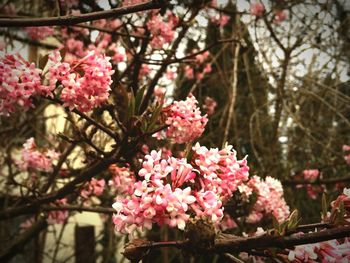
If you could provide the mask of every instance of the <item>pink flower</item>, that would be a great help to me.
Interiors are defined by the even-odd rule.
[[[339,208],[342,203],[344,207],[346,214],[345,212],[344,218],[348,221],[350,217],[350,189],[346,188],[344,188],[342,194],[338,196],[336,200],[331,203],[332,210],[335,210],[339,209]]]
[[[48,224],[64,224],[66,221],[69,215],[68,211],[66,210],[54,210],[56,211],[51,211],[48,213],[48,217],[47,220]],[[60,206],[61,205],[65,205],[67,204],[67,200],[66,198],[62,198],[64,199],[57,200],[54,205]]]
[[[292,261],[293,262],[299,262],[295,260],[300,260],[303,262],[317,262],[313,260],[316,260],[318,256],[317,255],[315,252],[316,244],[307,244],[309,245],[296,246],[295,249],[290,251],[288,255],[288,260]]]
[[[199,62],[197,63],[202,64],[209,56],[209,51],[206,51],[206,52],[199,54],[195,56],[196,62]],[[197,52],[197,50],[194,50],[194,52]]]
[[[221,28],[225,26],[228,22],[230,20],[230,16],[226,15],[220,15],[219,17],[215,16],[211,17],[211,22],[216,24]]]
[[[151,47],[157,49],[158,49],[162,48],[164,44],[169,44],[173,41],[174,37],[174,30],[173,30],[176,25],[177,21],[176,17],[170,12],[167,13],[168,20],[167,22],[163,21],[163,18],[159,15],[153,15],[149,21],[147,22],[147,26],[152,35],[152,39],[150,43]]]
[[[252,214],[248,217],[247,222],[251,223],[255,223],[261,220],[264,215],[272,214],[279,222],[283,222],[290,215],[289,207],[286,203],[283,197],[283,189],[280,181],[269,176],[265,178],[265,181],[262,181],[258,176],[253,176],[249,182],[248,181],[248,186],[254,189],[258,194],[257,200],[254,205]]]
[[[36,218],[32,217],[28,219],[27,220],[20,224],[20,232],[23,232],[28,229],[32,227],[32,226],[35,222],[35,219]]]
[[[308,181],[314,181],[318,178],[319,174],[320,174],[318,169],[308,169],[310,170],[305,170],[303,171],[304,179]]]
[[[69,52],[70,53],[74,56],[78,57],[82,57],[86,55],[86,53],[84,49],[84,45],[83,41],[75,39],[71,37],[66,40],[65,46]],[[74,60],[73,58],[72,60]]]
[[[104,179],[98,180],[94,178],[92,178],[90,182],[86,183],[82,190],[80,194],[83,198],[87,199],[88,198],[92,195],[99,196],[101,196],[104,190],[105,186],[105,181]]]
[[[50,86],[54,86],[58,80],[64,86],[61,94],[61,98],[64,103],[63,106],[67,107],[71,110],[76,107],[77,107],[79,111],[86,112],[105,103],[109,96],[110,84],[112,83],[111,76],[114,72],[108,58],[91,51],[88,55],[81,59],[70,64],[63,62],[62,64],[60,55],[58,51],[54,51],[49,58],[48,65],[50,65],[46,77],[50,82]]]
[[[223,202],[228,200],[237,189],[237,185],[248,179],[248,168],[245,160],[238,161],[235,156],[235,152],[231,151],[231,147],[227,146],[222,150],[212,149],[208,150],[197,143],[191,164],[187,163],[186,159],[163,156],[162,151],[152,151],[145,157],[138,175],[145,180],[135,182],[132,187],[133,191],[125,192],[124,197],[118,196],[113,206],[117,213],[112,217],[117,231],[126,234],[131,234],[136,230],[151,229],[154,222],[160,225],[165,224],[183,230],[187,222],[191,217],[206,219],[218,224],[223,217]]]
[[[192,67],[187,65],[185,68],[185,76],[189,79],[193,79],[194,77],[194,72]]]
[[[165,132],[167,138],[171,139],[176,143],[185,143],[193,141],[196,139],[204,132],[205,126],[208,120],[206,115],[202,116],[200,110],[197,106],[198,103],[194,96],[190,95],[185,101],[177,101],[173,102],[169,107],[163,108],[163,114],[165,118],[165,124],[169,125]]]
[[[34,141],[34,138],[30,138],[23,144],[23,148],[21,152],[21,159],[17,161],[16,162],[16,163],[20,170],[25,171],[29,169],[37,170],[38,171],[51,172],[53,169],[53,161],[58,160],[59,156],[59,153],[58,153],[53,150],[48,150],[45,152],[38,151],[36,145]]]
[[[159,103],[163,103],[164,101],[164,97],[166,92],[166,88],[162,87],[156,86],[154,90],[154,94],[156,98],[156,99]]]
[[[170,80],[174,80],[176,75],[176,72],[172,71],[174,70],[168,69],[166,73],[166,77]]]
[[[258,17],[262,16],[264,14],[265,10],[265,8],[263,4],[259,2],[255,3],[252,3],[250,6],[250,11],[251,15]]]
[[[209,116],[214,114],[216,106],[217,106],[217,102],[212,98],[210,97],[206,97],[205,99],[203,108],[204,108]]]
[[[21,108],[25,110],[29,109],[32,105],[32,97],[39,95],[50,95],[52,88],[42,85],[41,80],[41,70],[35,67],[34,63],[30,63],[17,54],[14,55],[6,54],[0,51],[0,83],[1,87],[0,92],[0,114],[8,115],[13,112],[18,108]]]
[[[222,231],[224,231],[232,229],[237,227],[237,225],[230,215],[229,215],[226,213],[225,212],[223,219],[220,221],[219,226]]]
[[[203,73],[207,74],[211,72],[212,70],[211,64],[207,63],[209,64],[206,64],[204,68]]]
[[[230,20],[230,16],[226,15],[221,15],[219,21],[219,25],[220,27],[224,27],[228,22]]]
[[[284,10],[276,10],[275,12],[274,19],[274,23],[277,24],[278,24],[284,21],[285,19],[286,21],[287,16],[287,12]]]
[[[233,193],[237,190],[239,185],[248,180],[249,168],[246,164],[246,160],[237,160],[235,152],[230,145],[226,145],[224,149],[220,150],[216,149],[208,149],[204,146],[200,146],[198,142],[193,148],[194,151],[193,162],[196,166],[195,167],[199,172],[201,176],[197,177],[204,191],[212,191],[219,196],[222,201],[225,201],[231,197]]]
[[[311,244],[296,246],[294,250],[289,251],[288,259],[292,262],[348,262],[350,254],[350,244],[347,238],[342,241],[336,240],[332,240]]]
[[[31,39],[36,40],[42,40],[53,35],[54,33],[54,29],[52,28],[54,27],[44,26],[39,28],[37,27],[27,27],[24,29],[25,31]]]
[[[350,145],[344,145],[343,144],[342,149],[344,152],[349,151],[350,151]]]
[[[134,174],[129,168],[125,167],[120,167],[114,164],[109,167],[109,170],[113,177],[112,178],[108,183],[111,186],[116,189],[116,191],[119,195],[124,194],[132,194],[134,191],[135,176]]]
[[[146,64],[142,64],[139,74],[139,77],[141,77],[149,75],[151,72],[151,68]]]
[[[346,156],[345,154],[344,159],[349,166],[350,164],[350,154],[347,155]]]

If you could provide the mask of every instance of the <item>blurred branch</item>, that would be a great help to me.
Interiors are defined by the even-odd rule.
[[[0,36],[4,36],[10,38],[8,39],[14,40],[27,44],[34,46],[43,48],[48,49],[56,49],[59,47],[57,46],[52,44],[44,43],[37,41],[29,39],[24,38],[17,35],[11,34],[7,32],[1,31],[0,32]]]
[[[322,185],[320,184],[330,185],[339,183],[350,182],[350,177],[343,177],[341,178],[322,179],[320,179],[315,181],[299,180],[286,180],[282,181],[282,184],[285,186],[305,185]]]
[[[229,109],[226,125],[222,142],[223,147],[227,141],[231,124],[233,117],[234,110],[237,92],[238,74],[238,64],[240,47],[240,43],[236,43],[235,48],[233,61],[232,78],[232,90],[230,98]]]
[[[60,211],[65,210],[70,211],[85,212],[83,211],[90,212],[100,213],[107,214],[112,214],[116,212],[117,211],[112,208],[98,207],[93,207],[68,205],[63,205],[65,206],[43,206],[42,209],[44,211]]]
[[[152,0],[141,4],[124,7],[115,8],[113,9],[76,15],[71,15],[56,17],[30,18],[0,18],[0,27],[21,27],[44,26],[63,26],[74,25],[79,23],[97,20],[102,19],[115,18],[123,15],[135,13],[137,12],[160,8],[163,4],[163,1]]]

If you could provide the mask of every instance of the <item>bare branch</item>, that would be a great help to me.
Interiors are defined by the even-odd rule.
[[[113,9],[77,15],[70,15],[58,17],[29,18],[0,18],[0,27],[21,27],[44,26],[65,26],[74,25],[80,23],[102,19],[113,18],[119,17],[123,15],[135,13],[137,12],[160,8],[162,5],[162,1],[157,1],[153,0],[141,4],[124,7],[115,8]]]

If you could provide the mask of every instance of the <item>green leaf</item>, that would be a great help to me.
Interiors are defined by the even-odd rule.
[[[152,130],[156,124],[158,120],[163,105],[162,104],[158,106],[154,109],[154,110],[152,114],[151,118],[149,122],[149,129]]]
[[[135,110],[136,110],[138,114],[140,109],[140,108],[143,98],[146,86],[144,86],[144,87],[138,90],[135,97]]]

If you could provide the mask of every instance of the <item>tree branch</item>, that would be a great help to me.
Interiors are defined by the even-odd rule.
[[[313,181],[303,180],[286,180],[282,181],[282,184],[285,186],[305,185],[322,185],[320,184],[330,185],[339,183],[350,182],[350,177],[343,177],[339,178],[321,179]]]
[[[279,248],[281,249],[290,248],[294,246],[299,245],[321,242],[334,239],[338,239],[350,236],[350,226],[344,226],[331,229],[323,230],[318,232],[302,234],[296,234],[288,236],[278,236],[266,235],[250,237],[240,237],[229,234],[219,234],[216,238],[212,247],[204,248],[194,248],[193,244],[190,240],[180,241],[176,241],[156,242],[146,241],[141,245],[136,247],[143,249],[144,248],[153,249],[151,248],[174,247],[180,249],[190,249],[206,250],[202,252],[218,253],[220,254],[225,253],[229,253],[247,251],[259,249],[274,248]]]
[[[153,9],[158,9],[163,5],[162,1],[152,0],[141,4],[124,7],[115,8],[113,9],[77,15],[70,15],[58,17],[29,18],[0,18],[0,27],[20,27],[43,26],[65,26],[74,25],[79,23],[97,20],[101,19],[114,18],[124,15]]]
[[[243,237],[237,237],[233,235],[225,235],[224,237],[216,239],[212,251],[218,253],[248,251],[252,249],[256,249],[273,247],[282,248],[289,248],[294,246],[299,245],[314,243],[325,241],[329,240],[342,238],[350,236],[350,226],[345,226],[313,233],[308,233],[300,235],[282,236],[271,236],[267,235],[255,237],[241,238]]]

